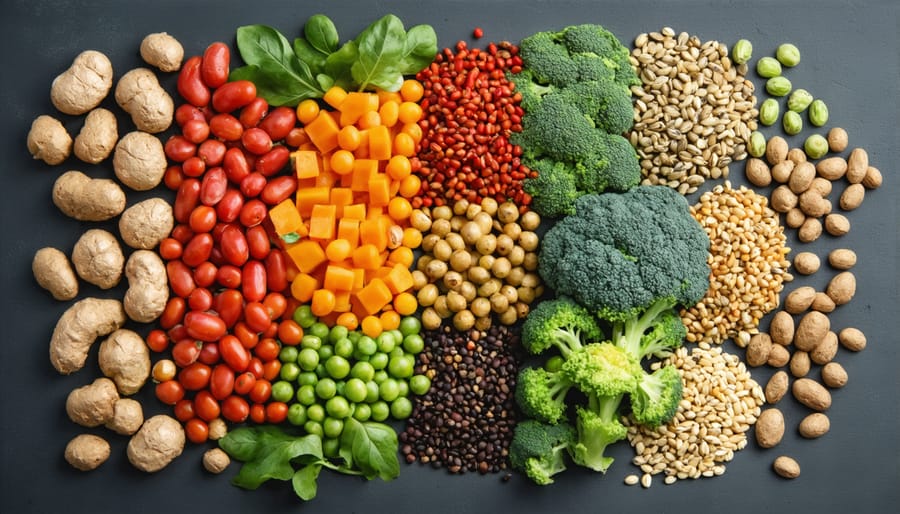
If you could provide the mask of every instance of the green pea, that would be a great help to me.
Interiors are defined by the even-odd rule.
[[[330,357],[334,355],[334,347],[330,345],[324,345],[318,349],[318,351],[320,362],[326,362]]]
[[[294,397],[294,390],[292,384],[286,380],[280,380],[272,384],[271,396],[275,401],[287,403],[289,401]]]
[[[366,388],[367,392],[365,402],[370,404],[378,400],[380,392],[378,383],[372,380],[366,382]]]
[[[312,335],[307,334],[302,337],[300,344],[301,349],[309,348],[315,350],[317,350],[322,347],[322,341],[319,337]]]
[[[342,339],[347,338],[349,334],[349,330],[345,327],[341,325],[336,325],[330,329],[328,338],[333,344]]]
[[[378,351],[378,345],[375,340],[370,337],[366,336],[361,336],[356,342],[356,347],[359,352],[365,355],[370,356],[374,354]]]
[[[307,407],[307,416],[309,420],[315,422],[320,423],[324,420],[326,415],[325,410],[323,405],[317,403]]]
[[[313,371],[319,363],[320,359],[318,351],[312,348],[303,348],[299,353],[296,361],[302,370],[307,371]]]
[[[546,361],[544,366],[547,371],[552,372],[559,372],[564,362],[564,358],[559,355],[554,355]]]
[[[324,400],[327,400],[335,396],[337,387],[335,381],[330,378],[326,377],[319,380],[315,387],[315,395]]]
[[[771,126],[778,120],[780,109],[778,102],[774,99],[770,98],[762,102],[759,109],[759,119],[760,123],[766,126]]]
[[[791,135],[795,135],[802,131],[803,125],[802,119],[799,113],[789,110],[784,113],[782,120],[783,128],[786,134]]]
[[[281,379],[289,381],[293,381],[297,379],[301,372],[300,366],[295,362],[288,362],[283,364],[279,375]]]
[[[297,380],[297,384],[301,386],[305,385],[309,385],[314,386],[318,381],[318,376],[312,371],[303,371],[298,375]]]
[[[379,384],[379,391],[381,399],[385,401],[390,402],[396,399],[400,393],[398,384],[396,380],[392,378],[388,378]]]
[[[792,89],[792,85],[789,79],[782,76],[776,76],[768,79],[766,83],[766,90],[771,96],[781,97],[790,93]]]
[[[375,370],[379,370],[383,369],[387,366],[389,361],[389,357],[387,353],[381,352],[377,352],[370,357],[369,362]]]
[[[317,322],[310,326],[306,333],[317,336],[323,341],[327,339],[330,333],[329,326],[321,322]]]
[[[760,131],[753,131],[750,137],[748,149],[748,153],[752,156],[758,158],[764,156],[766,149],[766,138]]]
[[[326,417],[322,423],[323,429],[323,435],[327,438],[338,438],[343,430],[344,424],[342,420],[334,417]]]
[[[279,353],[279,360],[283,363],[296,362],[299,350],[296,346],[284,346]]]
[[[298,403],[293,403],[288,410],[288,416],[287,418],[290,423],[295,426],[300,426],[304,424],[308,420],[306,411],[306,407]]]
[[[327,401],[325,405],[325,409],[328,415],[337,419],[343,419],[350,416],[351,412],[351,408],[347,399],[341,396],[334,396]]]
[[[399,356],[393,357],[389,360],[388,371],[391,376],[398,378],[407,378],[413,375],[415,361],[412,355],[404,354]]]
[[[424,340],[420,335],[416,334],[411,334],[404,337],[402,345],[404,350],[409,353],[415,355],[419,353],[423,350],[425,345]]]
[[[405,336],[417,334],[421,331],[421,323],[419,319],[413,316],[407,316],[401,319],[399,328],[400,332]]]
[[[309,406],[313,405],[317,401],[316,392],[315,386],[307,384],[308,385],[302,385],[297,391],[296,397],[299,403],[305,406]]]
[[[339,355],[332,355],[325,363],[325,367],[329,375],[330,376],[335,379],[341,379],[346,377],[349,373],[351,368],[347,359]]]
[[[345,358],[351,357],[353,353],[355,348],[353,342],[347,337],[340,339],[334,343],[334,350],[335,354]]]
[[[813,96],[805,89],[799,88],[792,92],[788,100],[787,106],[790,111],[803,112],[810,104],[813,100]]]
[[[350,374],[351,378],[358,378],[364,381],[368,381],[373,379],[375,371],[374,367],[368,362],[359,361],[354,364],[351,369]]]
[[[408,418],[411,414],[413,409],[412,403],[407,397],[399,397],[390,404],[390,408],[391,416],[396,419],[401,420]]]
[[[818,127],[824,126],[827,123],[829,115],[827,106],[821,99],[816,99],[810,104],[808,116],[811,124]]]
[[[379,335],[376,339],[378,346],[379,351],[383,352],[388,353],[396,347],[397,342],[392,333],[386,331]]]
[[[349,402],[358,403],[362,402],[366,399],[367,393],[366,382],[358,378],[351,378],[346,383],[344,389],[344,395]]]
[[[788,43],[780,44],[776,51],[776,57],[779,62],[785,66],[792,67],[800,63],[801,58],[799,49],[795,45]]]
[[[306,305],[302,305],[295,310],[292,317],[295,322],[299,324],[302,328],[307,329],[317,322],[317,318],[312,312],[310,306]]]
[[[381,400],[371,404],[371,419],[375,421],[380,422],[385,420],[389,417],[390,413],[390,409],[389,404],[385,401]]]
[[[352,415],[353,418],[361,422],[366,421],[370,418],[372,413],[370,405],[365,403],[360,403],[355,405],[354,411]]]
[[[330,438],[326,437],[322,442],[323,456],[330,458],[335,458],[339,457],[340,451],[340,440],[338,437],[334,437]],[[324,429],[322,435],[324,435]]]
[[[781,75],[781,64],[775,58],[769,57],[762,57],[757,62],[756,69],[759,76],[765,78],[772,78]]]
[[[376,371],[372,379],[379,385],[390,377],[386,369],[381,369]]]
[[[323,430],[321,422],[316,421],[309,419],[303,426],[304,430],[307,434],[316,435],[320,437],[323,436]]]
[[[431,380],[427,376],[423,375],[415,375],[409,378],[409,387],[411,392],[416,395],[422,395],[426,394],[429,390],[431,386]]]
[[[819,134],[813,134],[807,138],[804,144],[804,149],[808,157],[812,159],[818,159],[823,157],[827,154],[829,147],[826,138]]]
[[[751,42],[745,39],[741,39],[735,43],[732,49],[732,59],[735,64],[743,64],[747,62],[751,59],[753,47]]]

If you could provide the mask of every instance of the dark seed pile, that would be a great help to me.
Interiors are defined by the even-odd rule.
[[[404,432],[399,435],[401,450],[407,463],[419,462],[437,468],[445,468],[451,473],[478,472],[482,474],[499,472],[508,468],[508,448],[515,424],[514,393],[517,368],[517,360],[514,353],[518,347],[519,337],[504,326],[495,326],[486,331],[471,330],[463,333],[452,331],[449,327],[424,333],[426,347],[420,355],[416,373],[426,373],[432,380],[431,390],[418,400]]]

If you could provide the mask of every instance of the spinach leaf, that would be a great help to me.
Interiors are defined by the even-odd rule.
[[[317,493],[317,479],[322,467],[321,463],[311,463],[293,473],[292,484],[295,494],[300,498],[304,500],[310,500],[315,498]]]
[[[297,57],[287,39],[275,29],[264,25],[248,25],[237,29],[237,45],[241,56],[247,66],[232,71],[232,78],[245,78],[254,82],[257,86],[257,93],[273,105],[295,105],[305,98],[317,98],[324,94],[307,64]]]
[[[417,73],[431,64],[435,57],[438,51],[436,34],[433,28],[429,25],[417,25],[410,28],[406,36],[406,42],[400,66],[400,72],[405,75],[411,75]]]
[[[406,44],[406,32],[400,19],[393,15],[389,14],[378,20],[365,29],[355,40],[358,48],[358,57],[351,67],[351,75],[357,84],[359,90],[375,87],[388,91],[396,91],[399,87],[397,77],[401,76],[400,84],[402,84],[402,75],[397,66],[402,57]]]
[[[311,457],[318,461],[323,460],[321,437],[314,435],[296,437],[272,426],[238,429],[229,433],[220,442],[220,446],[236,460],[243,460],[244,464],[232,481],[235,485],[248,489],[255,489],[269,479],[286,480],[292,479],[295,473],[292,460],[304,457]],[[256,446],[255,452],[240,451],[251,446]],[[231,454],[230,449],[236,449],[235,453]]]
[[[354,41],[348,41],[335,52],[329,55],[325,63],[324,72],[333,79],[333,84],[341,87],[346,90],[355,89],[355,83],[351,73],[351,67],[357,60],[359,55],[357,46]]]
[[[293,43],[293,49],[298,58],[307,64],[313,74],[319,73],[322,71],[326,59],[329,54],[324,54],[312,47],[308,41],[303,38],[296,38]]]
[[[360,422],[353,418],[348,418],[345,422],[344,430],[341,436],[341,449],[349,449],[354,467],[360,470],[367,479],[378,477],[386,481],[396,478],[399,474],[398,441],[396,432],[389,426],[381,423],[371,422]]]
[[[324,15],[317,14],[310,17],[307,21],[304,27],[304,36],[309,45],[325,56],[337,50],[339,43],[339,36],[336,28],[331,19]]]
[[[219,440],[219,446],[234,459],[241,461],[247,461],[252,459],[255,455],[259,448],[259,442],[257,434],[252,428],[238,428],[227,433],[227,435]]]

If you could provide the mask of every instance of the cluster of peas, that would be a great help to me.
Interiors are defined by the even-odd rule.
[[[390,417],[400,420],[408,418],[414,409],[409,394],[423,395],[430,389],[431,381],[427,375],[414,374],[416,357],[424,348],[425,343],[420,334],[421,324],[417,318],[410,316],[402,318],[397,329],[382,331],[376,338],[338,324],[330,328],[313,315],[308,305],[297,307],[292,318],[305,330],[299,345],[283,347],[278,357],[282,364],[279,379],[272,384],[271,399],[289,404],[287,419],[290,424],[302,427],[306,433],[322,436],[326,453],[336,453],[345,420],[352,416],[359,421],[384,421]]]

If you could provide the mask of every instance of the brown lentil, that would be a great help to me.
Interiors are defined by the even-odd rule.
[[[710,287],[705,297],[695,306],[682,311],[681,316],[688,330],[687,338],[689,342],[719,343],[732,337],[739,346],[746,347],[751,335],[757,333],[760,320],[778,305],[784,282],[793,279],[788,271],[790,264],[786,257],[790,250],[785,244],[786,239],[776,213],[768,207],[766,198],[742,186],[736,190],[727,182],[701,195],[699,202],[691,208],[691,213],[704,228],[710,239],[708,262],[710,267]]]
[[[491,43],[486,50],[470,48],[461,40],[454,48],[446,48],[436,56],[433,63],[417,75],[426,90],[421,105],[425,116],[420,123],[423,134],[414,170],[423,179],[420,194],[411,200],[414,207],[441,205],[464,198],[472,202],[480,202],[482,198],[491,197],[501,202],[511,197],[524,212],[531,198],[522,189],[523,180],[532,172],[520,164],[521,149],[509,141],[510,133],[521,131],[522,108],[518,105],[522,95],[513,91],[514,87],[506,77],[506,72],[516,73],[522,68],[517,46],[507,42]]]
[[[508,448],[515,424],[514,393],[517,370],[517,360],[514,353],[519,345],[518,336],[505,327],[495,326],[484,332],[474,330],[462,333],[445,327],[441,330],[424,332],[425,348],[420,355],[416,373],[426,374],[433,381],[430,390],[418,400],[404,430],[399,436],[401,451],[407,463],[419,462],[437,468],[444,468],[451,473],[477,472],[482,474],[499,472],[508,469]]]
[[[667,27],[661,31],[637,36],[630,58],[643,84],[632,88],[635,104],[635,124],[629,136],[641,162],[643,184],[665,184],[684,194],[692,193],[707,179],[727,178],[729,163],[747,158],[746,148],[751,132],[757,128],[757,111],[753,83],[745,78],[746,66],[733,66],[726,45],[715,41],[702,42],[698,37],[682,32],[676,35],[673,29]]]

